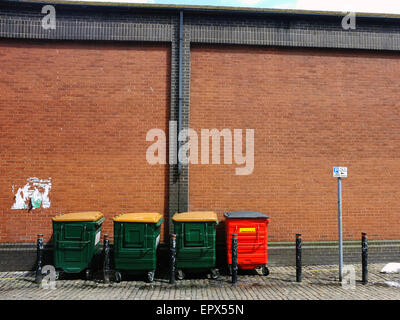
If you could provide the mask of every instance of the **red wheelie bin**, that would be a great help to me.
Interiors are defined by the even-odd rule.
[[[226,219],[226,235],[227,261],[230,274],[232,269],[232,234],[237,234],[237,257],[238,267],[241,269],[251,269],[262,268],[262,272],[266,277],[269,273],[269,270],[267,266],[267,246],[268,230],[269,216],[259,212],[251,211],[235,211],[223,213]]]

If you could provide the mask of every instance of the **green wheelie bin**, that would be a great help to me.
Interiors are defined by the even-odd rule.
[[[91,279],[93,264],[93,258],[101,252],[100,243],[102,224],[105,219],[101,212],[78,212],[59,215],[52,218],[53,230],[54,261],[56,272],[56,280],[64,273],[79,273],[85,270],[87,279]]]
[[[156,268],[156,256],[157,250],[160,240],[161,225],[163,221],[161,213],[125,213],[114,218],[114,257],[115,281],[119,283],[122,279],[122,271],[133,273],[140,273],[147,272],[147,281],[153,282]]]
[[[216,226],[218,223],[217,213],[207,211],[205,212],[192,212],[176,213],[172,218],[174,226],[174,232],[176,235],[176,256],[177,278],[181,281],[184,277],[184,270],[199,270],[210,269],[212,278],[215,279],[219,277],[219,270],[215,268],[216,264]]]

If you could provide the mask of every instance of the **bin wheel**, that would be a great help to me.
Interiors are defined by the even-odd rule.
[[[220,275],[219,270],[217,269],[211,269],[211,278],[214,279],[218,279]]]
[[[177,274],[177,279],[179,280],[183,280],[185,276],[184,272],[180,269],[178,269]]]
[[[91,280],[92,278],[92,271],[90,269],[86,269],[85,274],[86,280]]]
[[[149,271],[147,274],[147,279],[149,283],[150,281],[150,283],[154,281],[154,279],[155,271]]]
[[[122,276],[120,272],[118,271],[116,271],[114,275],[115,279],[115,282],[120,283],[122,279]]]
[[[62,271],[56,270],[55,279],[56,280],[61,280],[64,274]]]
[[[262,266],[262,273],[264,276],[268,276],[270,272],[268,267],[264,266],[263,268]]]

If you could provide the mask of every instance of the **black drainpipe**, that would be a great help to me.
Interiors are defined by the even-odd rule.
[[[182,77],[182,72],[183,50],[183,12],[181,9],[180,13],[179,32],[179,58],[178,67],[179,71],[178,80],[178,90],[179,94],[178,107],[178,137],[179,139],[179,133],[181,132],[182,128],[182,104],[183,100]],[[180,161],[179,160],[179,150],[181,146],[181,142],[180,142],[178,138],[178,147],[177,153],[178,167],[178,173],[181,174],[182,170],[182,165]]]
[[[179,72],[178,79],[178,90],[179,94],[178,103],[178,134],[177,132],[178,142],[177,156],[178,166],[178,175],[180,176],[182,172],[182,165],[179,159],[179,152],[181,145],[181,141],[179,141],[179,134],[182,129],[182,105],[183,99],[182,76],[183,46],[183,10],[180,11],[179,32],[179,57],[178,68]],[[180,196],[180,182],[178,177],[178,212],[180,212],[180,205],[181,201]]]

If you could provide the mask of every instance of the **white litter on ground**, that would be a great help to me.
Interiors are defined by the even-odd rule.
[[[388,286],[395,287],[399,287],[400,289],[400,283],[391,281],[385,281],[385,285],[386,283]]]
[[[381,271],[381,273],[400,273],[400,263],[388,263],[388,264],[384,266],[384,267]]]

